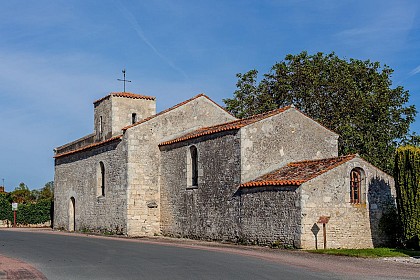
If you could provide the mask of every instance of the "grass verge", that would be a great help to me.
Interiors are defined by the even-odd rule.
[[[420,251],[410,250],[405,249],[387,248],[371,248],[367,249],[336,249],[308,250],[308,252],[312,253],[325,254],[338,255],[354,257],[370,258],[385,257],[405,257],[420,256]]]

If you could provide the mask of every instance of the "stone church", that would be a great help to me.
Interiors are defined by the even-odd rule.
[[[132,236],[152,236],[156,235],[237,242],[248,244],[271,244],[301,248],[362,248],[378,246],[387,241],[379,226],[381,215],[395,204],[394,179],[357,155],[338,156],[338,135],[313,120],[292,106],[287,107],[243,119],[237,119],[205,95],[201,94],[156,114],[155,97],[123,92],[110,94],[94,102],[94,129],[93,133],[55,149],[55,191],[54,228],[60,229],[121,234]]]

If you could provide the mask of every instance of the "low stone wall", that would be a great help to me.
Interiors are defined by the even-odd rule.
[[[39,224],[16,224],[16,227],[21,227],[38,228],[51,227],[51,221],[47,221],[47,222]],[[0,228],[4,228],[13,227],[13,221],[5,220],[0,220]]]
[[[266,186],[268,187],[248,188],[241,189],[236,196],[239,201],[239,242],[247,244],[267,245],[281,247],[288,247],[301,248],[300,235],[301,223],[300,219],[301,215],[300,207],[296,202],[300,200],[300,195],[296,187],[292,187]]]
[[[13,223],[12,221],[12,223],[8,220],[0,220],[0,228],[5,228],[10,227]]]

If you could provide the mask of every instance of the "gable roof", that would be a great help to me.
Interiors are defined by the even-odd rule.
[[[202,136],[212,134],[223,131],[236,130],[269,117],[279,114],[293,107],[291,106],[287,106],[282,108],[256,115],[244,119],[236,120],[221,124],[207,127],[204,127],[194,131],[186,134],[180,137],[164,142],[160,143],[159,146],[162,146],[171,144]]]
[[[310,160],[290,163],[279,169],[261,176],[251,181],[241,184],[240,187],[274,186],[289,185],[298,186],[340,165],[356,157],[358,155],[354,154],[345,156],[316,160]]]
[[[156,117],[164,114],[175,109],[184,105],[188,103],[201,97],[203,97],[207,99],[217,106],[230,115],[232,115],[221,106],[215,102],[207,96],[205,94],[201,93],[202,94],[199,94],[194,97],[184,101],[174,106],[160,112],[156,114],[141,120],[131,125],[129,125],[121,129],[124,131],[130,128],[146,122]]]
[[[155,100],[156,98],[152,96],[148,96],[144,95],[136,94],[128,92],[113,92],[109,94],[108,95],[93,102],[93,104],[95,104],[104,100],[107,99],[112,96],[115,97],[122,97],[136,99],[142,99],[151,100]]]

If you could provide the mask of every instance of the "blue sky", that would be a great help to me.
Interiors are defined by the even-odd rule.
[[[93,101],[111,92],[122,91],[124,85],[116,79],[122,78],[121,69],[127,68],[127,79],[132,80],[127,86],[127,91],[142,94],[156,96],[158,112],[203,92],[221,105],[223,98],[232,97],[237,79],[235,75],[255,68],[265,74],[275,62],[283,59],[287,53],[296,54],[304,50],[313,53],[320,51],[326,53],[334,51],[342,58],[370,59],[388,65],[395,70],[392,78],[394,86],[401,85],[411,93],[410,103],[420,108],[420,19],[419,15],[420,1],[355,1],[317,0],[201,1],[166,1],[130,1],[126,0],[78,1],[15,0],[3,1],[0,15],[0,180],[4,178],[6,190],[11,191],[22,181],[32,189],[39,188],[54,177],[53,148],[93,132]],[[411,130],[420,133],[420,118],[418,117]]]

